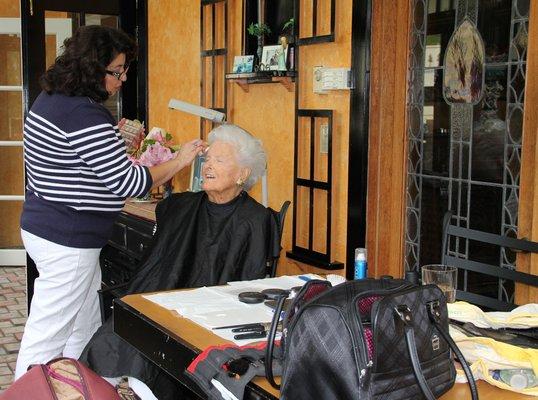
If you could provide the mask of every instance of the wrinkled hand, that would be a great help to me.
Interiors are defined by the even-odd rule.
[[[207,147],[207,143],[199,139],[194,140],[190,141],[183,144],[178,152],[177,159],[179,162],[180,168],[183,168],[191,164],[194,159],[196,155],[202,153]]]

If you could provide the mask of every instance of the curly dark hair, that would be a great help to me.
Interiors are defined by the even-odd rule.
[[[103,26],[92,25],[80,27],[71,38],[65,39],[63,54],[56,58],[55,62],[45,73],[41,79],[41,87],[48,93],[59,93],[71,96],[86,96],[97,102],[104,102],[109,96],[104,83],[106,67],[122,52],[126,55],[126,65],[135,58],[137,49],[136,43],[125,33],[117,29]]]

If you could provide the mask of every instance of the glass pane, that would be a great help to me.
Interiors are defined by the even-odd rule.
[[[326,233],[327,231],[327,207],[328,191],[322,190],[314,189],[314,219],[313,224],[315,228],[313,231],[313,246],[312,250],[322,253],[328,253],[326,238],[327,239]]]
[[[214,67],[214,57],[208,56],[204,57],[202,61],[204,70],[203,71],[203,86],[202,90],[204,102],[201,106],[212,108],[215,106],[213,102],[214,99],[213,94],[213,87],[214,83],[213,79],[214,75],[213,71]]]
[[[328,155],[329,139],[328,135],[329,123],[327,118],[315,118],[314,152],[314,180],[324,182],[328,182]]]
[[[23,244],[20,235],[20,214],[21,216],[23,201],[0,201],[0,215],[2,215],[2,229],[0,229],[0,248],[22,248]]]
[[[89,14],[85,14],[85,25],[95,25],[106,26],[114,28],[119,28],[118,21],[118,17],[116,16],[109,15]]]
[[[106,26],[114,28],[118,28],[119,24],[118,17],[109,15],[89,14],[85,14],[85,25],[95,25]],[[103,104],[110,112],[115,120],[118,121],[120,114],[120,106],[121,92],[117,92],[117,93],[107,99]]]
[[[24,195],[23,155],[23,148],[18,146],[14,147],[6,146],[4,147],[0,147],[0,158],[2,161],[2,166],[0,174],[0,194],[5,195]]]
[[[214,45],[213,40],[213,13],[214,5],[210,4],[206,5],[202,8],[202,16],[204,37],[202,39],[202,50],[212,50]]]
[[[486,69],[484,100],[481,104],[475,106],[472,142],[472,179],[478,181],[503,183],[504,144],[506,132],[506,105],[507,91],[505,87],[507,79],[507,70],[506,66],[493,66]]]
[[[410,43],[409,99],[407,113],[409,117],[408,171],[405,246],[406,267],[411,268],[440,261],[443,214],[450,209],[454,215],[453,223],[467,228],[517,237],[517,217],[521,160],[522,131],[524,115],[524,96],[529,17],[528,0],[481,0],[472,1],[413,0],[413,28]],[[515,257],[509,251],[464,240],[450,241],[448,248],[459,256],[508,268],[515,269]],[[466,290],[505,300],[513,296],[513,283],[470,273],[460,275],[461,284],[466,283]],[[442,81],[453,90],[443,93]],[[427,20],[424,24],[424,10],[427,10]]]
[[[317,16],[316,36],[327,35],[331,33],[331,23],[330,25],[331,20],[330,15],[331,17],[331,8],[332,0],[317,0],[317,7],[316,12]]]
[[[511,23],[510,18],[511,0],[479,0],[479,10],[477,24],[478,29],[484,41],[485,45],[487,63],[507,61],[510,44],[510,27]]]
[[[48,67],[53,64],[56,57],[60,55],[62,51],[62,47],[64,42],[67,38],[71,37],[74,31],[79,25],[79,14],[53,11],[45,11],[45,36],[46,66]]]
[[[225,91],[226,87],[225,74],[225,56],[224,55],[220,56],[215,56],[215,102],[214,107],[223,108],[225,104]]]
[[[420,258],[420,265],[440,262],[441,249],[442,227],[439,223],[442,219],[444,214],[448,209],[448,181],[444,180],[426,178],[423,179],[422,188],[421,203],[428,206],[423,206],[420,218],[420,247],[421,251]],[[416,225],[412,225],[408,227],[416,230]],[[415,236],[413,231],[413,237]]]
[[[310,172],[311,138],[311,119],[306,117],[301,117],[298,121],[298,127],[297,162],[297,178],[310,179]]]
[[[426,69],[424,76],[424,101],[423,114],[424,132],[422,153],[423,163],[423,173],[428,174],[444,176],[448,176],[449,162],[450,134],[450,106],[443,100],[442,89],[443,73],[442,69]]]
[[[0,104],[2,105],[0,108],[0,140],[7,141],[13,140],[18,141],[22,140],[22,122],[23,116],[22,91],[0,91]]]
[[[296,207],[297,211],[296,216],[296,245],[303,248],[308,248],[309,244],[309,224],[310,202],[310,189],[306,187],[301,186],[297,186],[297,203]]]
[[[215,49],[221,49],[226,47],[225,38],[225,18],[226,2],[222,2],[214,4],[215,14]]]
[[[20,53],[21,45],[20,34],[9,34],[3,33],[4,29],[0,25],[0,85],[11,86],[21,86],[21,51]],[[19,19],[13,19],[15,24],[18,23]]]

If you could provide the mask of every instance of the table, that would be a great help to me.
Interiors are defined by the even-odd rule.
[[[150,359],[201,398],[206,398],[192,380],[182,373],[183,371],[197,355],[202,350],[209,346],[229,343],[224,339],[217,336],[202,327],[172,311],[167,310],[146,299],[139,294],[125,296],[114,301],[114,331]],[[279,398],[279,392],[269,385],[265,378],[257,377],[247,387],[245,393],[245,399],[266,399],[274,400]],[[479,395],[483,399],[508,400],[527,400],[531,397],[497,388],[483,381],[478,381]],[[453,388],[439,399],[444,400],[458,400],[471,398],[467,384],[455,384]]]

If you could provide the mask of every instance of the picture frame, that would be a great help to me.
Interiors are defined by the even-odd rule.
[[[253,70],[254,56],[252,55],[247,55],[243,56],[235,56],[234,58],[234,62],[232,72],[235,73],[251,73]]]
[[[205,154],[203,155],[197,155],[194,160],[191,166],[190,190],[192,192],[198,192],[202,190],[203,177],[202,174],[202,168],[205,162]]]
[[[276,71],[285,71],[287,70],[286,66],[288,49],[289,46],[285,48],[281,45],[270,45],[268,46],[263,46],[262,52],[262,56],[261,65],[263,65],[263,70]]]

